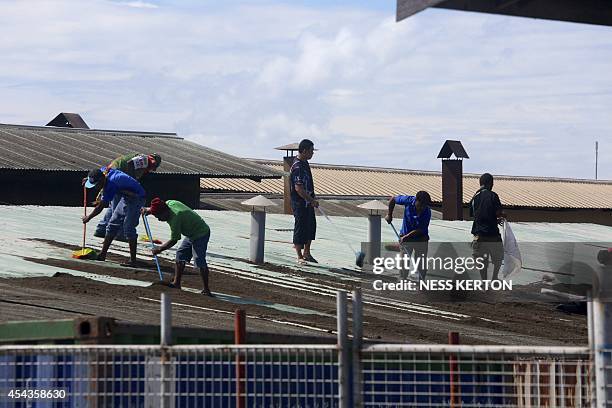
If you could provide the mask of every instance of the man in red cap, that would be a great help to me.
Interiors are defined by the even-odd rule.
[[[209,287],[209,271],[206,260],[207,247],[210,237],[210,228],[202,218],[193,210],[178,200],[169,200],[165,201],[155,197],[151,202],[150,207],[142,210],[145,215],[150,214],[154,215],[157,219],[168,223],[171,230],[171,239],[151,251],[156,255],[174,246],[180,240],[182,235],[185,236],[176,252],[175,273],[174,278],[170,286],[180,289],[182,276],[186,264],[193,258],[195,266],[199,269],[203,284],[202,294],[213,297]]]

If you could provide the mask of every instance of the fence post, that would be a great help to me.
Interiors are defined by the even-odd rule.
[[[170,390],[168,379],[172,377],[171,372],[170,357],[167,347],[172,345],[172,321],[171,298],[169,294],[162,292],[161,296],[160,337],[161,356],[160,357],[161,368],[160,379],[160,404],[161,408],[167,408],[172,406],[171,402],[172,400],[168,394]]]
[[[598,261],[602,264],[593,276],[592,305],[588,310],[592,312],[592,318],[588,321],[593,324],[592,331],[593,340],[592,349],[594,354],[595,388],[596,407],[607,407],[607,402],[612,396],[609,387],[612,382],[612,375],[609,369],[611,363],[612,343],[612,266],[607,259],[600,259],[598,254]]]
[[[161,346],[167,346],[171,345],[172,341],[172,318],[171,303],[171,299],[170,295],[165,292],[162,292],[161,297],[161,317],[160,322],[161,332],[160,334]]]
[[[451,354],[449,357],[449,361],[450,399],[450,407],[453,408],[461,405],[457,397],[458,391],[457,380],[456,376],[457,368],[457,359],[455,354]],[[448,343],[451,345],[459,345],[459,332],[448,332]]]
[[[353,406],[359,408],[363,406],[363,374],[361,360],[362,362],[363,329],[363,315],[362,296],[361,289],[357,289],[352,292],[352,306],[353,328],[353,345],[352,350],[353,358],[353,362],[352,366],[353,370]]]
[[[245,385],[245,366],[241,354],[241,350],[238,350],[236,354],[236,408],[246,408]],[[236,309],[235,314],[234,328],[235,332],[235,344],[245,344],[246,340],[246,314],[244,310],[240,309]]]
[[[350,382],[349,373],[348,337],[347,324],[347,293],[343,290],[337,290],[337,335],[338,357],[338,379],[339,383],[338,388],[338,392],[339,408],[349,408],[349,380]]]
[[[594,296],[592,305],[593,315],[593,332],[594,342],[593,347],[595,367],[595,382],[596,390],[595,394],[596,402],[596,407],[607,408],[607,399],[608,395],[607,388],[608,378],[606,370],[606,366],[609,361],[605,350],[607,346],[606,338],[607,330],[606,326],[607,322],[606,315],[612,314],[610,309],[606,303]]]

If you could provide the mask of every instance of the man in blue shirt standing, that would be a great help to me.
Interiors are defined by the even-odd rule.
[[[290,171],[290,186],[291,206],[295,220],[294,229],[293,242],[297,255],[297,263],[302,264],[308,262],[317,263],[310,251],[311,243],[315,238],[316,234],[316,219],[314,210],[319,204],[314,192],[314,184],[308,160],[312,159],[314,152],[314,143],[307,139],[303,139],[298,146],[298,154],[294,161]]]
[[[118,195],[120,198],[113,209],[112,215],[106,227],[106,233],[102,249],[98,256],[98,260],[104,261],[111,243],[121,228],[129,244],[130,252],[130,262],[121,265],[134,267],[140,265],[136,258],[137,240],[138,235],[136,229],[139,222],[140,211],[144,204],[146,195],[145,191],[138,181],[119,170],[103,167],[99,169],[94,169],[89,172],[85,187],[89,189],[99,185],[102,190],[102,195],[91,214],[82,217],[83,223],[87,223],[99,214]]]
[[[388,213],[385,219],[388,223],[392,223],[395,204],[404,205],[404,213],[402,227],[400,231],[400,243],[406,255],[410,256],[414,250],[414,260],[422,256],[423,260],[419,267],[419,279],[424,280],[427,271],[426,264],[429,236],[428,229],[431,218],[431,211],[429,207],[431,200],[429,193],[425,191],[419,191],[415,196],[405,195],[399,195],[391,197],[388,204]]]

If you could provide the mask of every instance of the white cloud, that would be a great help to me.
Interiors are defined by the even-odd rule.
[[[612,144],[607,136],[612,125],[609,107],[612,103],[612,59],[608,51],[612,46],[612,32],[607,28],[469,13],[430,10],[395,24],[392,3],[387,12],[362,6],[310,7],[266,1],[232,2],[59,1],[3,2],[0,17],[0,78],[2,122],[42,124],[60,111],[80,111],[90,125],[97,127],[171,131],[229,153],[254,157],[281,157],[272,147],[309,137],[319,146],[316,161],[413,168],[438,169],[437,151],[445,139],[462,139],[471,158],[465,166],[475,172],[582,177],[591,177],[592,143],[600,139],[600,176],[612,179]]]
[[[137,8],[154,9],[158,8],[158,6],[154,4],[141,1],[132,1],[123,3],[121,3],[129,7]]]
[[[326,138],[321,130],[316,124],[310,123],[294,118],[290,118],[283,114],[277,114],[272,116],[260,119],[256,125],[255,141],[265,141],[277,139],[282,141],[284,137],[286,140],[297,141],[302,139],[321,140]]]

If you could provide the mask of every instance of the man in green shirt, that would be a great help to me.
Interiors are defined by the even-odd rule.
[[[152,171],[156,171],[161,163],[161,157],[159,154],[155,153],[149,155],[136,153],[137,154],[130,154],[121,156],[113,160],[108,167],[120,170],[129,175],[137,180],[141,179],[145,175]]]
[[[160,154],[154,153],[150,155],[135,153],[117,157],[105,168],[119,170],[135,179],[139,181],[142,177],[150,172],[156,171],[162,160]],[[110,203],[108,208],[102,220],[97,224],[94,236],[104,238],[106,234],[106,229],[113,212],[114,207],[118,204],[118,199]],[[117,240],[124,241],[126,240],[121,231],[116,238]]]
[[[210,228],[202,218],[193,210],[178,200],[169,200],[165,201],[155,197],[151,202],[151,207],[142,209],[144,214],[153,214],[158,220],[167,222],[171,230],[170,240],[153,249],[152,253],[156,255],[174,246],[180,240],[182,235],[185,236],[176,252],[175,275],[170,287],[180,288],[182,276],[186,263],[191,261],[193,256],[195,266],[199,269],[204,288],[201,293],[208,296],[213,296],[209,288],[209,271],[206,260],[206,253],[210,235]]]

